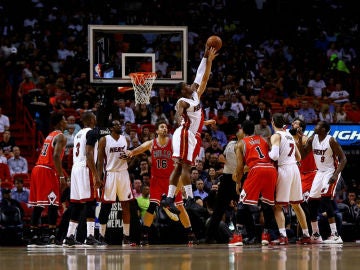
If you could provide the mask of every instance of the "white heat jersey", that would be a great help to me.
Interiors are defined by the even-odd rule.
[[[202,131],[203,124],[204,120],[204,117],[201,108],[200,99],[199,101],[198,95],[196,91],[194,91],[192,95],[192,98],[188,99],[189,98],[180,98],[177,103],[175,107],[176,110],[178,110],[178,105],[180,100],[184,101],[190,105],[186,110],[182,116],[183,118],[181,125],[188,129],[190,131],[194,134],[195,134]]]
[[[106,138],[105,155],[105,170],[109,172],[116,172],[120,171],[125,170],[129,167],[128,166],[126,159],[123,159],[124,156],[127,149],[127,142],[125,136],[121,135],[120,136],[118,140],[116,140],[110,135],[106,135],[105,138]]]
[[[74,138],[73,157],[73,166],[77,166],[84,167],[86,166],[86,142],[87,142],[86,138],[87,132],[91,130],[91,128],[83,128],[76,134]]]
[[[315,134],[312,144],[313,153],[315,162],[317,167],[319,171],[326,171],[330,169],[336,169],[337,164],[337,160],[334,155],[330,145],[330,141],[331,135],[328,135],[320,142],[317,134]]]
[[[296,164],[296,159],[295,155],[296,151],[296,145],[293,136],[287,131],[277,131],[276,133],[280,135],[281,139],[279,149],[280,154],[278,160],[278,166],[286,165],[291,164]]]

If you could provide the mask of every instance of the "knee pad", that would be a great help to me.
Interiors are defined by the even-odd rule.
[[[48,221],[49,225],[56,225],[58,214],[58,206],[53,205],[49,205],[48,208]]]
[[[92,201],[90,202],[86,202],[86,211],[85,215],[86,213],[86,218],[89,219],[94,219],[95,217],[96,201]]]
[[[156,210],[157,204],[154,202],[150,202],[150,204],[147,210],[148,213],[153,214],[154,214],[155,210]]]
[[[311,221],[317,221],[320,204],[320,200],[309,200],[310,214]]]
[[[35,206],[32,213],[31,224],[31,226],[37,227],[39,225],[41,214],[44,208],[43,207]]]
[[[322,202],[326,209],[325,209],[327,214],[327,218],[333,218],[335,217],[334,208],[332,203],[333,203],[329,197],[324,197],[322,200]]]
[[[72,221],[79,222],[81,213],[84,206],[84,204],[80,203],[71,203],[71,209],[70,218]]]
[[[275,218],[273,208],[272,206],[265,203],[261,202],[261,207],[263,212],[265,225],[266,228],[269,228],[271,223]]]
[[[111,212],[112,204],[110,203],[102,203],[99,215],[99,223],[102,224],[106,224],[108,220],[110,212]]]

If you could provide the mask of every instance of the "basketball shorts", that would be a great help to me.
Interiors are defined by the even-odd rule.
[[[195,151],[197,143],[197,140],[195,134],[194,134],[187,129],[182,126],[179,126],[175,131],[172,138],[173,156],[173,158],[178,158],[184,162],[189,164],[193,164],[196,157],[196,153]]]
[[[261,194],[263,202],[270,205],[274,205],[275,197],[275,191],[277,179],[277,172],[274,166],[270,164],[266,164],[262,165],[257,165],[251,168],[244,183],[242,190],[240,194],[240,202],[243,202],[244,204],[257,205]]]
[[[105,184],[102,196],[102,202],[106,202],[111,203],[115,202],[117,196],[119,201],[128,201],[134,199],[134,196],[132,190],[131,181],[129,175],[128,170],[123,170],[116,172],[106,172]]]
[[[59,206],[60,202],[60,182],[56,174],[56,170],[49,167],[38,165],[33,168],[31,175],[31,179],[29,200],[29,204],[40,206],[52,205]]]
[[[81,202],[92,201],[96,199],[98,197],[97,192],[94,187],[94,183],[93,180],[92,175],[89,168],[85,166],[74,166],[72,167],[71,176],[70,199],[71,202]]]
[[[339,174],[338,179],[334,182],[336,183],[329,184],[328,182],[329,180],[332,176],[335,170],[336,169],[329,169],[329,171],[317,171],[310,191],[309,198],[316,199],[318,199],[322,197],[331,197],[333,198],[335,194],[335,189],[338,182],[341,174]]]
[[[289,164],[278,167],[278,178],[276,186],[276,203],[286,205],[290,202],[291,203],[301,203],[303,200],[302,190],[301,179],[300,173],[297,164]]]

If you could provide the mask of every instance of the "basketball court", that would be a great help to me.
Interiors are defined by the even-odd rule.
[[[269,246],[263,247],[259,245],[227,248],[227,245],[201,245],[190,247],[182,245],[160,245],[141,247],[108,246],[104,248],[36,248],[30,249],[26,247],[0,247],[0,264],[2,270],[35,270],[48,269],[52,270],[63,269],[74,270],[81,269],[147,269],[152,270],[170,269],[193,270],[219,269],[248,270],[252,269],[261,270],[280,270],[287,269],[296,270],[325,269],[329,270],[356,269],[360,263],[359,249],[360,244],[352,243],[346,243],[342,245],[311,245],[307,246],[291,245],[282,247],[278,246],[273,247]]]

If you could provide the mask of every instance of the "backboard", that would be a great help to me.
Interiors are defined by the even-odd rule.
[[[187,81],[187,69],[188,45],[187,41],[188,31],[186,26],[151,26],[107,25],[88,25],[89,43],[90,82],[96,84],[130,84],[131,80],[129,74],[135,72],[158,72],[155,84],[174,84]],[[162,66],[166,73],[160,72]],[[168,64],[165,64],[159,60],[163,60]]]

